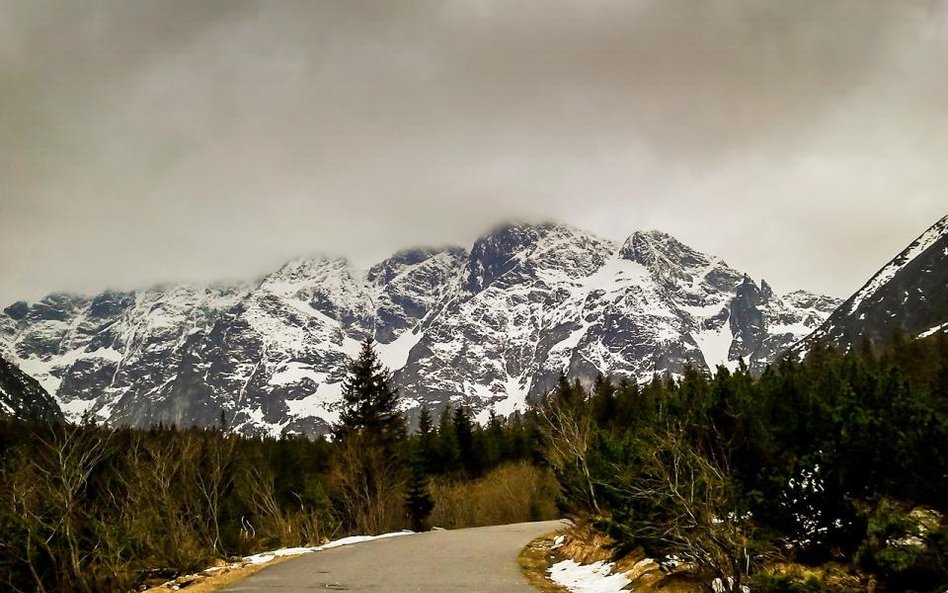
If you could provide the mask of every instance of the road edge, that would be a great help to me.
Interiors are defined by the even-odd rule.
[[[210,573],[202,572],[182,578],[197,577],[183,584],[178,583],[179,579],[174,579],[165,583],[139,591],[139,593],[169,593],[177,591],[185,591],[189,593],[214,593],[223,588],[237,583],[252,575],[270,567],[292,559],[298,556],[279,556],[263,563],[252,564],[248,563],[234,568],[224,569]]]
[[[557,557],[553,552],[554,546],[554,539],[558,534],[557,530],[552,532],[542,535],[529,542],[518,555],[517,560],[522,573],[533,587],[543,593],[570,593],[569,589],[552,581],[548,575],[548,570]]]

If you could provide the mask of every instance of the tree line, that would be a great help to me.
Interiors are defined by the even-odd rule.
[[[565,509],[611,535],[619,556],[633,550],[688,567],[698,585],[710,591],[715,580],[728,590],[802,591],[845,590],[853,580],[821,578],[819,570],[799,579],[773,568],[790,563],[805,567],[832,567],[861,578],[853,591],[869,586],[888,591],[943,591],[948,581],[948,341],[943,333],[926,340],[909,340],[897,333],[888,348],[876,349],[868,341],[847,354],[814,343],[802,362],[788,355],[755,378],[742,363],[735,371],[720,366],[714,375],[690,368],[677,380],[655,376],[648,384],[600,379],[588,388],[563,378],[539,413],[549,459],[563,488]]]

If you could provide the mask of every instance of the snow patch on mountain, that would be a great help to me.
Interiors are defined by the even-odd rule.
[[[728,358],[733,339],[729,326],[725,323],[717,329],[707,329],[700,332],[691,334],[692,338],[698,346],[703,356],[704,362],[709,369],[715,369],[719,366],[723,366],[733,371],[737,366],[737,362]]]
[[[925,231],[886,265],[812,333],[794,347],[794,351],[805,355],[809,344],[817,340],[837,348],[850,349],[866,339],[875,344],[883,344],[889,341],[897,331],[907,335],[923,334],[948,322],[948,246],[948,215]]]
[[[23,420],[58,420],[62,418],[61,412],[53,398],[42,387],[36,380],[0,355],[0,417],[11,417]]]
[[[377,344],[376,349],[379,359],[384,366],[389,369],[398,369],[404,366],[408,361],[411,351],[419,342],[423,338],[424,333],[420,331],[404,331],[401,335],[392,342],[387,344]]]

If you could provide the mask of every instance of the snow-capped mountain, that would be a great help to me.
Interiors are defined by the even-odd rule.
[[[57,420],[62,418],[62,414],[56,402],[36,380],[21,371],[2,357],[0,357],[0,418],[11,417],[22,420]]]
[[[848,348],[857,345],[864,336],[877,343],[883,343],[889,340],[897,328],[908,335],[928,335],[948,326],[948,215],[934,224],[878,272],[859,290],[839,307],[806,341],[817,339],[839,348]]]
[[[69,419],[84,415],[117,424],[215,425],[221,422],[244,433],[323,433],[338,416],[332,405],[339,400],[346,367],[367,335],[375,337],[382,361],[391,369],[410,413],[424,402],[436,408],[461,401],[485,415],[490,408],[503,415],[525,409],[527,399],[548,390],[561,371],[586,380],[600,372],[646,379],[656,372],[681,373],[686,366],[734,366],[740,357],[757,368],[820,326],[839,301],[799,291],[780,297],[717,258],[700,253],[661,231],[639,232],[618,243],[566,225],[506,225],[478,239],[471,248],[419,249],[399,252],[366,271],[355,270],[345,259],[315,258],[295,260],[255,282],[240,285],[174,286],[127,293],[108,291],[94,297],[55,294],[33,304],[15,303],[0,314],[0,350],[54,394]]]

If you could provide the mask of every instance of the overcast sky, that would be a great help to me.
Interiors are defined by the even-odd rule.
[[[39,298],[50,291],[96,292],[104,287],[135,288],[162,282],[256,277],[295,255],[343,254],[364,267],[400,248],[429,244],[465,245],[502,220],[561,221],[620,240],[637,229],[659,228],[785,291],[801,287],[845,297],[948,209],[948,2],[944,0],[546,0],[222,2],[184,0],[0,0],[0,303]]]

